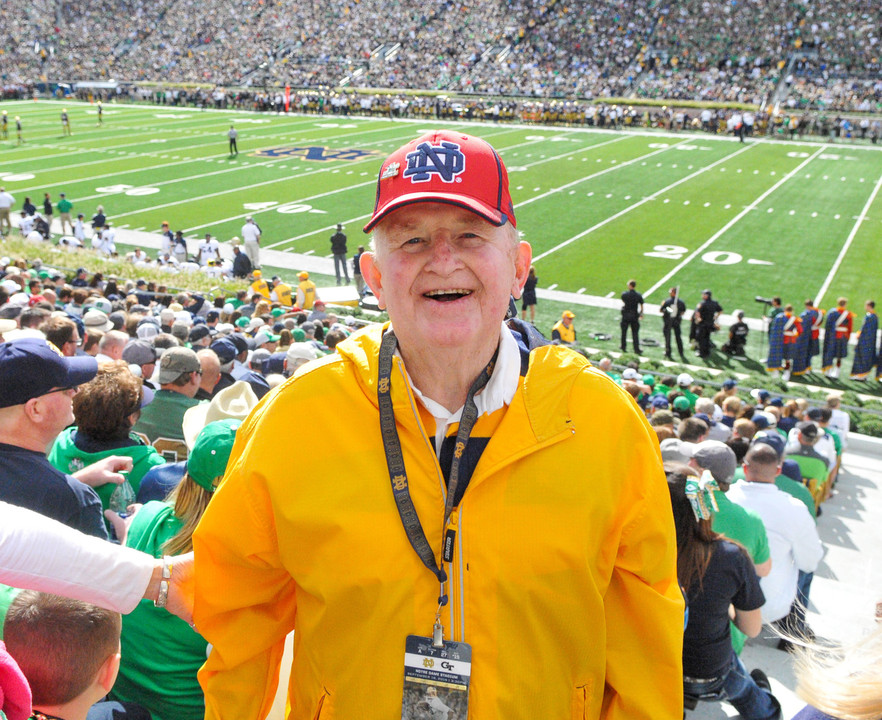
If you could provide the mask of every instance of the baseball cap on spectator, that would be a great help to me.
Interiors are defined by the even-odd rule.
[[[249,331],[253,332],[266,324],[262,319],[258,317],[253,317],[250,321],[248,325]]]
[[[168,307],[169,310],[174,313],[178,313],[184,310],[183,305],[177,302],[172,302]]]
[[[105,298],[100,297],[94,299],[91,304],[94,308],[99,310],[103,312],[108,315],[113,311],[112,304],[109,300]]]
[[[189,448],[193,448],[199,434],[208,424],[227,419],[243,421],[258,403],[258,399],[249,383],[240,380],[225,388],[216,394],[210,402],[198,404],[188,409],[184,414],[182,425],[185,442]]]
[[[642,380],[643,384],[648,385],[650,388],[654,387],[656,381],[654,375],[650,374],[646,374],[642,376]],[[354,320],[351,315],[347,320],[347,323],[350,318]]]
[[[220,314],[218,310],[211,310],[206,313],[205,320],[207,322],[213,322],[219,320]]]
[[[156,361],[158,357],[156,349],[152,343],[147,340],[141,339],[135,339],[127,343],[122,352],[122,358],[127,364],[142,366]]]
[[[660,447],[662,456],[664,462],[677,462],[685,464],[692,458],[694,450],[698,445],[685,442],[677,438],[667,438],[660,443]]]
[[[20,291],[21,287],[18,283],[10,279],[4,279],[0,285],[7,294],[11,295]]]
[[[126,320],[126,316],[125,312],[121,311],[112,312],[108,315],[108,319],[113,323],[114,329],[118,330],[122,330],[125,326]]]
[[[182,343],[188,342],[189,336],[189,327],[184,323],[175,321],[171,328],[171,334]]]
[[[254,269],[256,270],[253,270],[252,275],[254,278],[261,278],[262,276],[262,271],[258,269]]]
[[[700,420],[701,420],[707,424],[709,428],[715,426],[716,422],[710,417],[705,413],[697,413],[692,416]]]
[[[91,356],[63,357],[59,350],[44,339],[26,338],[0,344],[0,409],[22,404],[33,398],[39,397],[54,389],[76,387],[93,379],[97,373],[99,363]]]
[[[220,323],[215,327],[216,331],[220,334],[226,334],[233,333],[235,329],[231,323]]]
[[[28,307],[30,298],[28,294],[23,292],[17,292],[9,298],[8,302],[14,305],[17,305],[21,307]]]
[[[622,379],[630,381],[639,381],[640,377],[636,369],[628,367],[624,370],[622,374]]]
[[[764,411],[757,411],[764,416],[767,422],[766,429],[774,430],[777,426],[777,420],[776,416],[772,413]]]
[[[768,404],[771,406],[778,407],[783,407],[784,403],[783,399],[780,397],[775,397],[770,400]]]
[[[680,373],[677,378],[677,385],[681,387],[687,387],[691,385],[694,381],[693,377],[687,373]]]
[[[239,318],[235,321],[235,325],[237,328],[244,329],[249,326],[250,321],[248,317],[243,316]]]
[[[717,482],[729,484],[733,479],[737,463],[736,455],[732,449],[720,441],[712,440],[706,440],[695,445],[691,456],[701,468],[709,470]]]
[[[374,213],[363,231],[368,232],[388,214],[401,207],[418,202],[433,201],[457,205],[477,214],[498,228],[508,222],[514,227],[516,223],[505,166],[496,152],[486,141],[453,130],[431,131],[400,147],[387,158],[381,169],[377,185],[377,197]],[[421,171],[410,161],[438,151],[452,153],[458,162],[459,171],[443,173],[436,167]]]
[[[146,287],[147,283],[145,279],[141,278],[140,278],[136,280],[136,287]]]
[[[226,364],[232,362],[239,353],[236,345],[231,338],[220,338],[211,343],[210,349],[216,353],[219,359],[221,364]]]
[[[652,398],[650,405],[654,408],[659,409],[666,409],[670,406],[667,398],[662,395],[657,395]]]
[[[304,342],[306,338],[306,334],[300,327],[292,329],[292,337],[295,342]]]
[[[209,492],[215,492],[217,479],[224,475],[235,441],[236,433],[242,422],[240,419],[225,419],[207,424],[195,439],[187,459],[187,474],[201,487]]]
[[[735,388],[738,384],[737,379],[729,378],[722,383],[722,388],[725,390],[730,390]]]
[[[684,411],[689,410],[691,406],[689,400],[684,396],[680,395],[674,399],[673,403],[673,407],[675,410]]]
[[[269,350],[260,347],[254,351],[250,359],[250,363],[251,367],[261,373],[265,372],[265,364],[271,354]]]
[[[319,307],[317,306],[325,307],[326,305],[325,301],[321,299],[316,299],[314,302],[314,307]]]
[[[278,342],[280,336],[274,334],[265,329],[263,329],[254,336],[255,345],[259,348],[260,346],[270,342]]]
[[[136,329],[137,338],[147,340],[154,337],[160,333],[160,326],[151,318],[146,318],[140,321]]]
[[[272,353],[268,359],[264,362],[264,371],[265,375],[276,374],[282,374],[284,371],[284,364],[286,357],[286,352],[280,352]]]
[[[825,432],[813,422],[809,421],[802,421],[797,423],[796,427],[803,436],[809,440],[813,440]]]
[[[770,392],[767,390],[759,388],[754,388],[749,393],[753,398],[764,404],[768,401],[771,396]]]
[[[285,312],[284,308],[279,307],[271,309],[271,314],[273,318],[277,318],[284,314],[285,314]]]
[[[250,349],[249,346],[248,339],[243,335],[239,333],[234,333],[227,338],[233,343],[237,350],[237,355]]]
[[[779,458],[783,457],[785,450],[785,440],[775,431],[764,430],[756,433],[753,439],[753,442],[766,444],[772,447],[775,451]]]
[[[114,326],[106,314],[97,309],[93,309],[86,312],[83,316],[83,323],[86,330],[99,330],[105,332],[111,330]]]
[[[309,273],[305,271],[302,271],[297,274],[297,277],[301,280],[305,280],[309,278]]]
[[[286,353],[287,358],[290,362],[300,359],[313,360],[319,357],[319,353],[313,344],[305,342],[295,342],[290,345]]]
[[[756,411],[750,419],[754,424],[758,430],[763,430],[769,427],[769,420],[767,414],[761,411]]]
[[[316,324],[311,321],[305,321],[300,327],[303,331],[303,332],[307,334],[315,332],[316,328]]]
[[[185,325],[189,328],[193,325],[193,319],[192,315],[188,312],[184,310],[179,311],[175,312],[175,323],[181,323]]]
[[[234,304],[230,303],[225,303],[222,309],[223,313],[227,315],[231,315],[235,310]]]
[[[822,415],[821,408],[813,407],[808,409],[806,413],[806,417],[810,420],[816,422],[822,420]]]
[[[189,333],[189,342],[193,343],[201,340],[210,335],[210,331],[208,327],[202,324],[193,327]]]
[[[158,382],[161,384],[171,383],[178,379],[180,375],[191,372],[200,371],[201,367],[198,358],[193,350],[183,347],[174,347],[168,349],[162,356],[159,363],[159,369]]]

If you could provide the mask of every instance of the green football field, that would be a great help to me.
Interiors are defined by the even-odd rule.
[[[540,288],[597,296],[618,296],[632,277],[651,304],[660,302],[675,284],[690,307],[708,286],[728,312],[739,306],[758,316],[755,295],[779,295],[798,306],[809,296],[829,308],[840,294],[849,297],[858,315],[866,298],[882,299],[878,257],[882,236],[882,147],[869,145],[737,141],[708,135],[594,131],[585,129],[447,123],[491,141],[508,166],[520,232],[532,244]],[[329,256],[328,238],[337,222],[346,224],[352,249],[373,206],[376,175],[383,157],[402,143],[443,123],[327,116],[293,116],[155,106],[105,104],[104,125],[98,128],[95,106],[41,101],[0,103],[10,117],[10,139],[0,141],[0,181],[20,202],[29,194],[38,207],[46,190],[56,199],[62,190],[88,218],[100,203],[118,227],[157,232],[163,219],[192,239],[210,232],[224,242],[239,234],[246,215],[253,214],[263,230],[264,248]],[[239,131],[240,156],[228,156],[226,132],[233,122]],[[61,107],[69,109],[73,137],[61,137]],[[16,146],[14,116],[22,117],[25,145]]]

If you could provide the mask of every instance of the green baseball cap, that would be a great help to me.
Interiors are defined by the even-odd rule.
[[[242,316],[235,321],[235,325],[239,328],[244,328],[248,327],[250,323],[250,319],[248,317]]]
[[[240,419],[224,419],[207,424],[199,433],[187,460],[187,473],[197,484],[209,492],[213,492],[216,488],[216,480],[224,475],[229,458],[234,444],[236,433],[242,422]]]
[[[271,313],[272,317],[276,318],[281,316],[285,314],[285,309],[281,308],[282,307],[272,308]]]
[[[690,403],[688,399],[684,396],[679,396],[674,400],[673,405],[674,409],[682,411],[689,410],[690,408]]]

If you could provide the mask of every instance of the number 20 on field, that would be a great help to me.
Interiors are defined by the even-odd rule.
[[[643,256],[677,260],[680,259],[689,252],[688,248],[674,245],[655,245],[652,251],[645,252]],[[710,251],[701,256],[702,260],[711,264],[726,265],[736,264],[742,261],[742,256],[737,253],[725,251]]]

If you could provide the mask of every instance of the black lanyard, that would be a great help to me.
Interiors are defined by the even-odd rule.
[[[399,435],[397,430],[391,396],[391,374],[393,357],[398,341],[391,329],[384,336],[380,347],[378,379],[378,400],[382,438],[393,494],[402,523],[411,545],[426,567],[431,570],[442,586],[442,593],[438,605],[446,605],[447,599],[443,592],[443,586],[447,579],[446,572],[438,564],[434,553],[427,539],[410,495],[408,482]],[[488,382],[493,371],[498,354],[498,350],[469,389],[461,416],[450,470],[444,520],[445,528],[453,509],[453,502],[460,479],[460,466],[469,437],[478,417],[478,413],[474,397]]]

